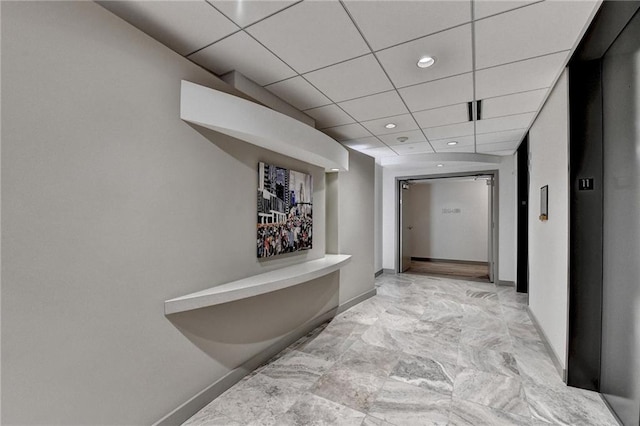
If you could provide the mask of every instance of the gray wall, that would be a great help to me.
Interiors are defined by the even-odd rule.
[[[569,193],[568,152],[569,148],[568,91],[568,74],[565,70],[557,82],[545,104],[529,131],[530,169],[530,179],[528,223],[529,235],[529,305],[551,346],[562,369],[566,368],[567,350],[568,306],[568,267]],[[540,189],[548,184],[548,221],[540,221]]]
[[[2,340],[2,424],[150,424],[301,324],[368,287],[359,274],[372,274],[373,252],[354,255],[353,270],[341,276],[337,273],[299,286],[236,303],[165,317],[162,302],[171,298],[292,263],[323,257],[325,250],[325,175],[322,169],[213,133],[191,127],[179,119],[179,91],[181,79],[229,91],[219,80],[92,2],[2,2]],[[259,263],[255,254],[257,163],[264,160],[314,175],[314,248],[305,253]],[[345,182],[345,191],[353,190],[352,180],[373,199],[373,169],[356,160]],[[364,226],[374,226],[367,194],[346,205],[366,220],[353,226],[360,237]],[[345,250],[359,251],[368,241],[350,243],[350,233],[344,240]]]
[[[340,285],[340,304],[374,289],[374,241],[375,237],[374,202],[374,185],[375,163],[373,158],[349,149],[349,172],[339,172],[339,188],[338,192],[339,214],[339,252],[352,255],[351,262],[341,270],[341,277],[348,285]]]

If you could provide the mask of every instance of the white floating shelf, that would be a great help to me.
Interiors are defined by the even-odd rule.
[[[205,127],[267,149],[322,167],[327,171],[334,169],[342,171],[348,170],[348,151],[340,144],[330,137],[310,126],[288,116],[253,102],[216,90],[183,80],[181,84],[181,95],[180,116],[182,120]]]
[[[324,258],[305,262],[224,284],[213,287],[202,291],[165,301],[165,315],[197,309],[239,300],[279,290],[321,277],[337,270],[350,261],[352,255],[325,255]]]

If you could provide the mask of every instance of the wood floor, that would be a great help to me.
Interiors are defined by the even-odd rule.
[[[489,281],[489,275],[488,264],[467,263],[443,261],[438,260],[422,261],[412,260],[410,268],[406,272],[410,273],[448,277],[455,278],[463,278],[469,280],[487,282]]]

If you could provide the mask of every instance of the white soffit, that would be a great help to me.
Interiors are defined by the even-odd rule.
[[[480,69],[571,49],[581,34],[592,13],[597,2],[586,0],[579,1],[545,1],[475,22],[476,67]]]
[[[379,139],[375,137],[372,136],[368,137],[351,140],[343,141],[341,142],[343,145],[355,150],[360,151],[377,148],[386,148],[384,144],[378,140]]]
[[[316,127],[320,129],[347,124],[356,122],[353,119],[335,104],[328,105],[303,111],[316,120]]]
[[[282,0],[271,0],[267,1],[261,0],[243,0],[241,1],[212,1],[211,3],[220,11],[241,27],[245,27],[253,23],[277,12],[297,2],[297,0],[286,1]]]
[[[335,168],[344,171],[348,170],[348,151],[336,141],[319,131],[290,117],[253,102],[183,80],[181,86],[180,116],[183,120],[233,137],[247,142],[324,168],[328,171]]]
[[[190,60],[220,75],[236,70],[262,86],[295,76],[295,72],[288,66],[244,32],[239,32],[224,39],[189,56]]]
[[[327,105],[332,103],[328,98],[314,87],[302,77],[299,76],[271,84],[265,87],[268,90],[274,94],[300,110],[304,110]]]
[[[366,44],[339,2],[327,1],[312,1],[299,3],[279,13],[248,28],[247,31],[258,39],[268,48],[301,74],[359,56],[370,52]]]
[[[333,138],[339,141],[358,139],[371,136],[370,132],[366,129],[359,123],[351,123],[353,124],[348,124],[324,129],[323,132]]]
[[[378,50],[403,42],[447,29],[470,21],[471,4],[470,0],[460,1],[369,1],[355,0],[345,2],[347,8],[373,49]]]
[[[376,54],[395,86],[399,88],[468,72],[472,72],[472,42],[471,25],[468,24],[397,46],[377,52]],[[427,54],[436,58],[436,64],[428,68],[420,68],[415,65],[420,58]]]
[[[469,153],[433,153],[431,154],[421,154],[382,158],[381,163],[382,166],[387,166],[417,164],[424,164],[453,161],[456,162],[471,162],[476,163],[499,164],[501,161],[501,157],[492,155]]]
[[[100,5],[117,15],[165,45],[182,55],[186,55],[239,30],[237,26],[208,3],[204,2],[164,1],[160,2],[140,1],[98,1]]]

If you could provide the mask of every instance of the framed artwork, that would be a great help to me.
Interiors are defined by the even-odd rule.
[[[544,185],[546,186],[541,187],[540,194],[540,214],[539,219],[542,221],[547,221],[548,219],[548,185]]]
[[[259,162],[259,182],[257,194],[257,258],[265,258],[312,248],[312,233],[313,205],[312,201],[313,187],[311,175],[277,166]]]

